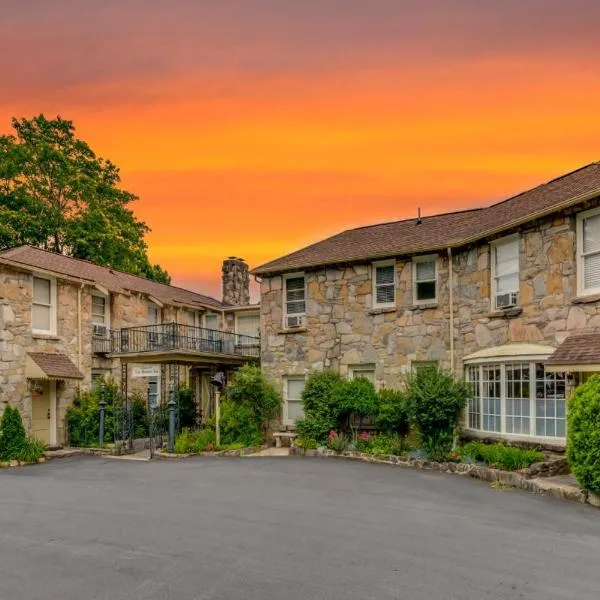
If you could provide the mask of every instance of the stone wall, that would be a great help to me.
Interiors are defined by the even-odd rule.
[[[306,271],[307,302],[306,307],[306,327],[300,330],[283,330],[283,276],[264,277],[261,286],[261,316],[262,362],[265,372],[275,380],[280,380],[283,375],[304,374],[314,370],[332,369],[346,375],[351,365],[374,364],[378,384],[396,388],[402,373],[408,370],[414,361],[437,360],[444,367],[450,367],[449,258],[441,253],[438,258],[438,304],[430,307],[415,306],[412,297],[412,264],[410,260],[397,259],[396,307],[389,309],[372,309],[372,267],[369,263]],[[462,373],[462,358],[477,350],[514,342],[530,342],[555,346],[571,331],[600,327],[600,298],[576,299],[576,215],[572,213],[540,220],[520,230],[520,305],[518,310],[492,311],[490,293],[490,239],[453,253],[453,270],[455,369]]]
[[[249,283],[249,271],[248,266],[242,258],[230,257],[223,262],[222,269],[222,284],[223,302],[236,306],[244,306],[250,304]]]
[[[121,377],[120,360],[92,353],[92,293],[96,290],[90,285],[57,279],[57,334],[53,336],[33,334],[31,330],[32,290],[32,274],[1,265],[0,270],[0,415],[8,403],[17,407],[22,414],[26,428],[30,428],[32,404],[31,394],[25,377],[26,353],[33,351],[60,353],[68,356],[84,376],[83,380],[57,381],[57,440],[60,444],[65,442],[64,419],[67,408],[71,405],[78,389],[86,390],[91,387],[93,370],[101,371],[119,382]],[[148,324],[148,298],[141,293],[110,294],[110,328],[115,329]],[[177,322],[190,325],[190,308],[167,306],[161,309],[162,322]],[[128,389],[130,393],[147,394],[147,378],[133,378],[134,365],[128,365]],[[226,331],[234,331],[234,313],[226,313],[224,320],[219,311],[215,311],[219,316],[219,326]],[[181,367],[180,383],[192,384],[188,367]],[[79,335],[78,304],[81,310],[81,341]],[[201,317],[204,309],[198,308],[195,312]]]

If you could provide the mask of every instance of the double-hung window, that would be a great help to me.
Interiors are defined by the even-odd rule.
[[[287,376],[284,381],[284,412],[283,419],[285,425],[294,425],[296,421],[304,417],[302,402],[302,395],[305,385],[305,378],[302,376]]]
[[[414,304],[420,304],[435,303],[437,300],[437,256],[424,256],[413,258],[413,292]]]
[[[395,261],[386,261],[373,264],[373,299],[373,308],[378,308],[395,307],[395,302],[396,281],[395,270]]]
[[[493,309],[502,309],[517,306],[518,302],[519,284],[519,238],[512,235],[511,237],[496,241],[491,244],[492,295],[492,304]]]
[[[50,334],[56,334],[57,328],[57,305],[56,280],[33,276],[33,283],[32,318],[32,331],[37,333]]]
[[[285,312],[284,319],[284,328],[300,327],[304,324],[306,311],[306,298],[305,277],[301,274],[288,275],[284,279]]]
[[[92,294],[92,322],[96,325],[103,325],[107,324],[107,306],[106,297],[102,295],[96,294]]]
[[[600,209],[594,209],[594,210],[581,213],[577,216],[577,263],[578,271],[577,275],[578,287],[578,295],[587,295],[600,293]]]

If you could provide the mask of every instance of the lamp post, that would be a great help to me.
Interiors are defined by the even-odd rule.
[[[104,443],[105,421],[105,413],[107,404],[105,400],[105,389],[106,385],[104,381],[100,381],[100,394],[99,411],[100,415],[99,432],[98,441],[101,447]]]
[[[220,445],[220,398],[221,392],[225,384],[225,373],[219,370],[211,380],[211,382],[215,387],[215,441],[217,449]]]

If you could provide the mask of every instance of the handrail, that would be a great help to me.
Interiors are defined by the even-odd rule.
[[[160,324],[129,327],[107,331],[105,336],[94,334],[92,337],[93,351],[99,353],[123,354],[175,350],[232,355],[256,358],[260,357],[260,338],[246,335],[171,322]]]

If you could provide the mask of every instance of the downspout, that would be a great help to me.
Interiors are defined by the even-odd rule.
[[[80,373],[82,366],[82,312],[81,314],[82,306],[82,292],[85,284],[81,284],[78,290],[77,307],[78,333],[78,366]]]
[[[449,264],[449,273],[448,277],[449,283],[449,312],[450,346],[450,368],[453,373],[455,368],[454,343],[454,308],[453,285],[453,260],[451,247],[448,247],[447,251]]]

